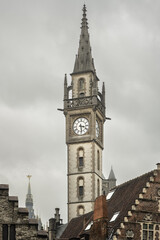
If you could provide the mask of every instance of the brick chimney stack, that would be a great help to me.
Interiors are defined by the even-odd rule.
[[[98,197],[95,202],[94,211],[93,222],[94,220],[92,227],[91,226],[90,236],[90,240],[106,240],[107,234],[107,218],[108,214],[107,213],[107,209],[106,196],[102,195],[103,196]]]

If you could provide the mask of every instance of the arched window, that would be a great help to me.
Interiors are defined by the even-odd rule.
[[[100,182],[98,178],[97,181],[97,197],[100,196]]]
[[[84,166],[84,149],[83,148],[79,148],[78,151],[78,167],[81,168]]]
[[[83,197],[84,193],[84,179],[81,177],[79,177],[78,180],[78,195],[79,197]]]
[[[79,81],[79,91],[83,91],[84,90],[85,80],[84,78],[80,78]]]
[[[85,214],[84,213],[84,206],[80,205],[82,206],[78,206],[78,210],[77,213],[78,211],[78,216]]]
[[[98,149],[97,152],[97,169],[100,170],[100,154]]]
[[[82,97],[85,95],[85,79],[84,78],[80,78],[78,82],[78,84],[79,96]]]

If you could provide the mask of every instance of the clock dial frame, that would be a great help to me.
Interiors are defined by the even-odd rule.
[[[79,135],[83,135],[88,132],[89,128],[89,123],[88,119],[84,117],[79,117],[81,118],[78,118],[74,121],[73,126],[73,130],[75,134]]]

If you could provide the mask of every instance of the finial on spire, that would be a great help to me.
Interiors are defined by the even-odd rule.
[[[30,178],[33,176],[31,175],[27,175],[27,177],[29,180],[30,182]]]
[[[86,6],[84,3],[83,7],[82,12],[83,10],[83,16],[81,26],[81,28],[87,28],[88,30],[88,24],[86,16],[87,8],[86,10]]]

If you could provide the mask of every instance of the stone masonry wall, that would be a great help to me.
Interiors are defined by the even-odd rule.
[[[18,198],[16,197],[10,197],[9,194],[9,186],[7,185],[2,185],[1,183],[0,188],[0,240],[4,239],[2,235],[3,231],[3,225],[7,225],[8,229],[8,235],[10,235],[10,226],[13,225],[15,226],[15,234],[16,240],[42,240],[40,239],[46,240],[48,239],[47,234],[45,231],[38,231],[38,223],[37,219],[29,220],[28,214],[28,210],[25,208],[19,208],[18,205]]]

